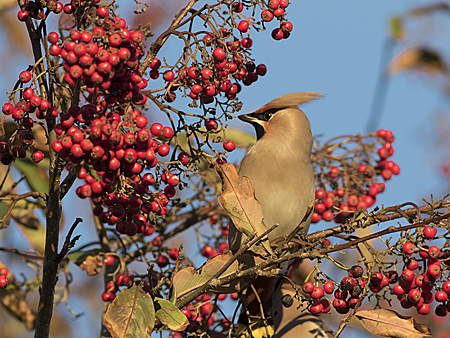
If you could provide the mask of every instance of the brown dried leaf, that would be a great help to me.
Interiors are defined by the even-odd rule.
[[[402,338],[406,337],[411,338],[416,338],[431,337],[431,332],[425,325],[417,323],[413,317],[402,315],[392,310],[382,309],[377,309],[375,310],[363,310],[356,312],[355,316],[359,319],[363,327],[370,332],[380,337],[398,338]]]
[[[233,256],[230,251],[222,255],[218,255],[209,260],[202,266],[198,269],[191,267],[185,268],[179,271],[173,278],[173,285],[176,291],[177,297],[181,296],[195,290],[211,279],[228,261]],[[250,254],[245,254],[240,257],[239,264],[236,260],[220,277],[225,277],[235,272],[240,264],[241,269],[255,265],[255,257]],[[224,285],[213,290],[215,293],[230,293],[243,290],[247,285],[248,281],[234,280],[230,284]]]
[[[100,256],[88,256],[79,266],[82,270],[86,270],[87,275],[90,276],[96,275],[101,271],[103,264],[101,259]]]
[[[432,75],[439,73],[447,73],[448,69],[444,62],[439,53],[426,48],[420,47],[410,48],[402,52],[394,58],[388,68],[388,73],[391,74],[401,71],[422,70]]]
[[[229,163],[216,166],[216,171],[222,180],[222,192],[218,199],[219,203],[228,214],[237,229],[249,237],[253,235],[259,236],[263,234],[267,229],[263,222],[263,215],[261,205],[255,197],[255,192],[248,178],[239,176],[234,165]],[[273,253],[267,237],[261,241],[263,246],[269,253]]]

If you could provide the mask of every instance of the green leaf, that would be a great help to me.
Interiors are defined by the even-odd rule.
[[[150,337],[155,324],[155,309],[152,298],[148,293],[144,292],[140,286],[133,285],[130,289],[122,290],[109,307],[103,319],[103,324],[109,332],[113,338],[137,338]]]
[[[23,159],[21,160],[16,160],[14,164],[17,169],[25,176],[25,179],[31,191],[48,193],[49,189],[49,178],[47,170],[44,168],[35,164],[35,163],[28,159]],[[41,206],[45,207],[45,202],[39,199]]]
[[[216,166],[216,170],[222,181],[222,192],[218,199],[219,203],[231,219],[238,230],[249,237],[254,236],[261,236],[267,229],[263,221],[263,216],[261,204],[256,199],[254,189],[251,184],[249,179],[245,177],[240,178],[233,164],[226,163],[220,166]],[[261,240],[262,246],[271,254],[273,253],[267,236]]]
[[[172,304],[176,304],[177,297],[177,293],[175,288],[172,286],[169,292],[169,300]]]
[[[84,251],[78,251],[72,252],[67,255],[67,258],[78,264],[82,263],[88,256],[96,256],[103,251],[100,249],[92,249],[94,250]]]
[[[176,331],[182,331],[186,329],[189,324],[188,318],[173,304],[167,300],[161,298],[155,297],[154,302],[156,313],[156,317],[165,325],[170,329]]]
[[[390,18],[390,33],[391,37],[395,40],[401,40],[404,36],[403,18],[399,16],[394,16]]]
[[[13,214],[18,217],[13,216],[16,222],[18,227],[29,244],[39,253],[43,255],[45,250],[45,229],[43,225],[37,220],[36,215],[32,213],[19,217],[17,211],[13,209]],[[37,222],[33,224],[37,228],[30,228],[28,223],[26,226],[25,224],[30,222]]]

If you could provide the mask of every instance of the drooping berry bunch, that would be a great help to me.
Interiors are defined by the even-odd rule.
[[[390,180],[392,176],[400,173],[400,166],[388,158],[394,154],[393,143],[395,139],[391,131],[383,129],[363,136],[341,137],[328,141],[319,148],[315,148],[312,155],[316,180],[316,198],[320,201],[316,204],[312,217],[312,222],[316,223],[322,220],[342,223],[352,215],[351,211],[365,210],[376,203],[376,196],[385,190],[385,182],[380,182],[380,178],[385,181]]]
[[[200,99],[202,105],[211,104],[221,96],[231,100],[235,99],[237,94],[241,91],[241,83],[248,86],[257,81],[259,76],[264,76],[268,70],[264,64],[256,65],[250,57],[250,50],[254,42],[249,36],[252,29],[261,30],[265,23],[272,21],[275,16],[280,22],[280,28],[273,29],[272,36],[275,40],[279,40],[288,38],[293,28],[293,24],[285,20],[285,10],[290,2],[283,0],[274,0],[268,2],[268,7],[262,11],[261,16],[262,21],[251,20],[242,13],[244,9],[255,12],[258,6],[258,2],[247,3],[243,2],[222,2],[218,8],[211,7],[211,13],[218,12],[224,6],[229,12],[232,21],[224,20],[222,14],[216,19],[224,21],[218,29],[207,33],[200,32],[195,34],[197,40],[195,44],[187,46],[189,53],[177,65],[161,67],[161,61],[155,58],[150,65],[152,69],[149,76],[153,79],[157,79],[162,70],[163,78],[166,83],[162,96],[166,102],[173,102],[176,98],[176,91],[180,90],[194,100]],[[261,7],[267,5],[260,3]],[[192,57],[199,54],[198,58]]]

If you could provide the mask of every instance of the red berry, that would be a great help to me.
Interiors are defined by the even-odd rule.
[[[322,297],[323,297],[324,293],[324,291],[322,287],[315,287],[311,293],[311,297],[314,299],[318,299]]]
[[[29,82],[29,80],[30,82],[32,77],[31,72],[27,71],[23,71],[19,74],[19,78],[20,82],[25,83]]]
[[[422,304],[421,306],[417,308],[417,312],[422,315],[428,315],[430,312],[430,306],[427,304]]]
[[[109,12],[107,8],[102,6],[97,8],[97,15],[102,18],[104,19],[105,18],[109,16]]]
[[[233,11],[238,13],[241,12],[242,12],[243,8],[243,4],[240,2],[234,2],[232,5],[232,7]]]
[[[218,60],[219,62],[225,60],[226,56],[226,54],[222,48],[219,47],[215,49],[214,48],[213,55],[217,62]]]
[[[161,247],[163,243],[163,241],[161,237],[159,236],[158,236],[154,238],[152,242],[152,244],[156,247]]]
[[[179,250],[176,248],[172,248],[170,251],[169,255],[172,260],[176,260],[178,258]]]
[[[404,251],[407,255],[411,255],[413,252],[414,254],[415,248],[414,244],[410,242],[407,242],[403,244],[403,253]]]
[[[218,126],[218,123],[216,121],[211,119],[211,120],[206,121],[205,125],[207,130],[209,131],[213,130],[213,131],[217,130]]]
[[[283,9],[282,8],[278,8],[273,11],[273,15],[278,18],[281,18],[284,14],[285,13]],[[286,33],[289,33],[287,30]]]
[[[268,3],[268,8],[272,10],[274,10],[278,8],[280,4],[280,1],[278,0],[269,0]]]
[[[324,248],[331,245],[331,244],[330,240],[326,239],[321,243],[321,247]]]
[[[249,22],[247,20],[243,20],[239,22],[238,27],[237,27],[240,32],[243,33],[247,32],[249,27]]]
[[[29,17],[29,15],[28,11],[24,10],[22,10],[18,12],[18,19],[23,22],[27,21]]]
[[[431,278],[435,279],[439,277],[441,273],[441,270],[439,266],[440,265],[434,264],[428,267],[426,275],[428,274]]]
[[[113,293],[108,291],[106,291],[102,293],[102,300],[105,302],[111,302],[113,301],[115,297]]]
[[[291,32],[293,30],[293,26],[291,22],[286,21],[281,24],[281,29],[286,32]]]
[[[163,144],[158,147],[157,151],[159,155],[163,156],[163,157],[168,155],[170,151],[170,146],[167,144]]]
[[[358,205],[359,201],[359,200],[358,196],[357,196],[353,194],[348,197],[348,205],[352,207],[354,207]]]
[[[228,151],[230,152],[234,150],[236,148],[235,144],[232,140],[228,140],[224,143],[223,144],[223,148]]]
[[[163,132],[163,128],[162,124],[158,123],[153,123],[150,129],[151,132],[153,136],[159,137],[162,136]]]
[[[40,151],[38,151],[34,152],[31,156],[31,160],[32,158],[33,162],[38,163],[44,158],[44,154]]]
[[[171,70],[166,70],[163,75],[163,79],[168,82],[172,82],[174,79],[174,72]]]
[[[418,263],[415,259],[411,259],[411,261],[410,259],[407,265],[407,268],[411,270],[414,270],[418,268]]]
[[[189,157],[187,153],[186,152],[182,152],[178,155],[178,159],[183,165],[187,165],[189,162]]]
[[[330,210],[326,210],[322,215],[322,219],[328,222],[332,221],[333,219],[333,212]]]
[[[149,65],[152,70],[156,70],[161,66],[161,62],[158,58],[154,58],[150,63]]]
[[[437,293],[436,291],[435,297],[436,301],[441,302],[446,302],[448,299],[448,294],[443,291],[438,291]]]
[[[268,22],[272,21],[274,16],[272,12],[269,10],[264,10],[261,14],[261,19],[266,22]]]
[[[106,266],[111,266],[114,262],[115,260],[113,255],[108,255],[104,258],[103,263]]]
[[[413,281],[415,277],[415,273],[411,270],[409,269],[405,269],[402,273],[401,275],[405,280],[409,282]]]
[[[320,316],[321,313],[322,315],[323,308],[323,304],[319,302],[319,303],[312,305],[311,306],[309,310],[311,314],[316,316]]]
[[[326,190],[320,189],[315,191],[315,198],[323,200],[327,195],[325,191]]]
[[[393,290],[394,294],[399,295],[403,295],[405,292],[404,288],[400,285],[395,285],[393,288]]]
[[[444,317],[447,315],[447,310],[445,306],[446,305],[441,304],[439,305],[435,308],[435,313],[437,316]]]
[[[318,213],[314,212],[312,213],[311,222],[314,223],[318,223],[322,218]]]
[[[413,289],[408,292],[408,300],[415,304],[418,302],[419,302],[421,296],[421,292],[417,289]]]
[[[324,291],[328,294],[332,294],[334,290],[334,283],[331,281],[329,281],[325,283],[324,287]]]
[[[0,288],[4,289],[5,288],[8,286],[9,281],[6,275],[7,274],[3,274],[1,275],[0,276]]]
[[[163,255],[162,255],[157,258],[157,262],[158,266],[162,268],[163,267],[167,266],[169,263],[169,261],[167,257]]]
[[[221,245],[220,243],[219,250],[222,254],[227,252],[229,250],[229,246],[228,243],[222,243]]]
[[[202,249],[201,252],[202,256],[208,258],[212,257],[214,253],[214,249],[209,245],[205,245]]]
[[[279,40],[283,39],[284,35],[283,31],[279,28],[277,28],[272,31],[271,35],[274,40]]]
[[[333,307],[336,309],[341,309],[346,307],[347,305],[346,301],[344,299],[336,298],[333,301]]]
[[[424,236],[428,239],[432,239],[436,236],[437,230],[435,227],[430,226],[426,226],[425,228],[424,226],[423,232]]]
[[[175,134],[174,133],[171,127],[167,127],[167,126],[163,128],[163,132],[162,134],[163,138],[168,139],[173,138],[171,137]]]
[[[311,294],[314,290],[314,288],[315,288],[313,283],[311,282],[306,282],[303,286],[302,288],[305,293]]]
[[[438,258],[440,253],[440,249],[439,248],[435,246],[431,246],[430,248],[429,246],[428,252],[428,256],[431,258]]]

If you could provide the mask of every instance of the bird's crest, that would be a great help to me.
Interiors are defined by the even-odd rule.
[[[315,100],[325,96],[325,94],[314,92],[295,92],[297,93],[292,93],[284,95],[273,100],[268,103],[255,111],[254,114],[259,114],[271,109],[295,107],[302,105],[313,100]]]

